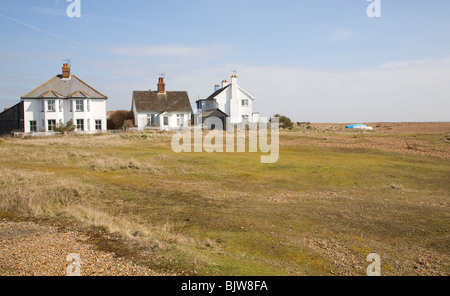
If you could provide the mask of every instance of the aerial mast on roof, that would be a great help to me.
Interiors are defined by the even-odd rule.
[[[67,65],[68,63],[71,68],[71,59],[69,58],[65,59],[62,60],[62,61],[67,63]]]

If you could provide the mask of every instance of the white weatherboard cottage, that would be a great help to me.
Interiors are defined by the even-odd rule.
[[[232,75],[230,84],[225,80],[222,81],[222,86],[216,85],[215,88],[215,92],[208,97],[208,98],[196,101],[196,109],[197,109],[195,122],[199,123],[197,119],[200,114],[203,121],[212,114],[224,114],[225,117],[228,117],[229,123],[233,124],[240,123],[255,123],[259,122],[259,113],[253,113],[253,105],[254,97],[238,85],[238,79],[236,75]]]
[[[139,130],[150,129],[162,129],[166,130],[173,129],[181,129],[189,126],[191,120],[192,110],[187,91],[166,91],[165,88],[164,78],[160,77],[159,79],[157,91],[134,91],[132,99],[132,111],[134,114],[135,124]]]
[[[106,115],[106,104],[107,96],[103,95],[74,75],[70,75],[70,65],[64,64],[62,70],[62,75],[57,75],[31,92],[21,97],[23,103],[24,113],[24,132],[49,132],[53,131],[55,126],[62,124],[67,124],[68,121],[72,120],[77,132],[84,132],[105,131],[107,122]]]

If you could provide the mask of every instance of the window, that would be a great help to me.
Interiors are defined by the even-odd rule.
[[[37,130],[37,125],[36,121],[30,121],[30,132],[36,132]]]
[[[151,114],[147,114],[147,125],[149,128],[152,124],[152,118]]]
[[[95,130],[102,130],[102,124],[101,120],[95,120]]]
[[[54,110],[55,112],[55,100],[48,100],[47,103],[47,111],[53,112]]]
[[[244,106],[248,106],[248,99],[245,99],[241,100],[241,105]]]
[[[168,126],[169,124],[169,117],[168,116],[164,116],[164,121],[163,119],[164,126]]]
[[[84,120],[82,119],[77,119],[76,129],[79,131],[84,131]]]
[[[90,118],[87,119],[86,131],[90,131]]]
[[[48,131],[54,131],[54,129],[56,125],[56,120],[48,120]]]
[[[243,115],[242,118],[243,123],[244,122],[248,122],[248,115]]]
[[[61,100],[59,100],[59,112],[62,112],[63,108],[63,101]]]
[[[70,108],[70,112],[74,111],[73,110],[73,101],[71,100],[69,100]]]
[[[87,100],[87,112],[90,112],[90,100]]]
[[[84,110],[84,104],[83,100],[76,100],[76,112],[83,112]]]
[[[41,112],[44,112],[45,110],[45,102],[43,99],[41,102]]]

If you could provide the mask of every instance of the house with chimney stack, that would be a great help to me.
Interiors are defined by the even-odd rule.
[[[243,123],[257,123],[259,120],[259,113],[253,112],[253,105],[254,97],[242,88],[238,83],[238,79],[237,75],[231,75],[231,83],[224,79],[221,86],[216,84],[213,93],[205,99],[197,100],[196,103],[196,112],[193,120],[198,124],[202,124],[207,118],[212,116],[220,118],[224,124],[225,129],[226,116],[228,118],[228,122],[232,124]],[[201,116],[201,123],[199,117]]]
[[[62,66],[62,74],[57,75],[27,94],[22,96],[20,104],[23,104],[23,122],[22,131],[26,133],[31,132],[52,132],[56,126],[64,124],[71,121],[76,128],[75,131],[80,132],[87,132],[104,131],[107,129],[106,114],[106,101],[108,97],[104,95],[86,83],[76,76],[70,73],[71,67],[67,63]]]
[[[192,109],[187,91],[166,91],[165,86],[164,77],[159,77],[156,91],[149,90],[147,91],[133,91],[132,102],[132,111],[134,114],[135,124],[139,130],[150,129],[162,129],[166,130],[177,129],[181,129],[189,126],[191,121]]]

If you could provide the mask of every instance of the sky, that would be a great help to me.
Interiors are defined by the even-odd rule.
[[[71,72],[108,97],[107,110],[130,110],[133,90],[155,90],[160,72],[165,74],[166,91],[188,91],[192,106],[197,99],[206,98],[214,91],[214,86],[237,71],[239,85],[255,97],[252,111],[259,112],[261,117],[270,117],[277,113],[290,117],[293,121],[357,123],[388,121],[450,121],[450,0],[379,0],[380,17],[368,17],[367,9],[372,3],[365,0],[135,0],[126,1],[106,0],[81,0],[80,17],[69,17],[66,10],[71,3],[65,0],[15,0],[0,2],[0,111],[17,103],[22,96],[61,72],[65,58],[71,61]]]

